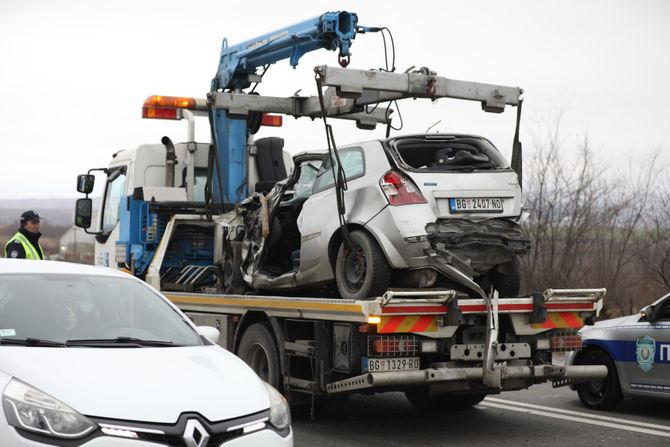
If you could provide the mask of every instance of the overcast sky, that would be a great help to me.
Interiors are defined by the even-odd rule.
[[[563,110],[565,135],[571,139],[587,133],[595,150],[609,163],[626,163],[629,156],[660,148],[670,153],[670,1],[569,1],[428,1],[278,1],[169,0],[0,0],[0,145],[3,163],[0,178],[0,199],[75,197],[75,176],[94,167],[104,167],[114,151],[144,143],[159,142],[163,134],[184,142],[187,128],[180,122],[142,120],[140,116],[143,99],[153,94],[205,97],[214,76],[223,37],[233,44],[333,10],[346,10],[358,13],[360,25],[389,27],[395,40],[397,71],[425,65],[444,77],[523,87],[525,91],[523,137],[527,141],[539,122],[547,122]],[[434,105],[428,102],[400,104],[405,132],[422,132],[434,124],[433,132],[471,132],[489,137],[508,156],[514,127],[514,108],[501,115],[484,114],[476,103],[443,100]],[[262,94],[289,96],[301,89],[303,95],[316,94],[312,68],[316,65],[336,65],[337,53],[320,50],[303,57],[295,71],[284,60],[271,67],[258,90]],[[325,147],[322,123],[287,118],[283,129],[263,133],[283,136],[290,151]],[[385,62],[380,34],[358,35],[352,47],[352,68],[381,68]],[[364,132],[347,125],[336,127],[336,141],[341,144],[383,136],[383,131]],[[198,128],[198,139],[208,140],[207,124],[203,121]]]

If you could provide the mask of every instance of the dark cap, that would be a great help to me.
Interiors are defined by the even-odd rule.
[[[23,223],[34,220],[40,220],[40,216],[36,212],[32,210],[28,210],[21,214],[21,222]]]

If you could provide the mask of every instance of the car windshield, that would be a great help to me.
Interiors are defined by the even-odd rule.
[[[85,276],[66,274],[8,274],[0,276],[0,337],[2,344],[15,344],[21,340],[30,340],[32,345],[49,346],[56,342],[63,343],[71,341],[96,340],[98,345],[113,341],[120,346],[131,342],[137,346],[190,346],[203,344],[199,336],[180,314],[148,287],[130,278],[102,276]]]

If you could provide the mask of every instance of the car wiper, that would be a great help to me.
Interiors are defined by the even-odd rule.
[[[27,338],[23,339],[15,338],[0,338],[0,345],[11,345],[28,346],[51,347],[62,347],[66,346],[64,343],[55,341],[36,338]]]
[[[146,346],[157,347],[172,347],[179,346],[170,341],[156,340],[147,340],[138,338],[121,336],[116,338],[96,339],[77,339],[67,340],[65,344],[68,346],[107,347],[118,345]]]

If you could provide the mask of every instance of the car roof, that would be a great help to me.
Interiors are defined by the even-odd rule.
[[[89,265],[58,261],[40,261],[20,259],[0,259],[0,274],[13,274],[17,273],[24,274],[37,273],[60,274],[87,275],[124,277],[130,276],[120,271],[98,266]]]

